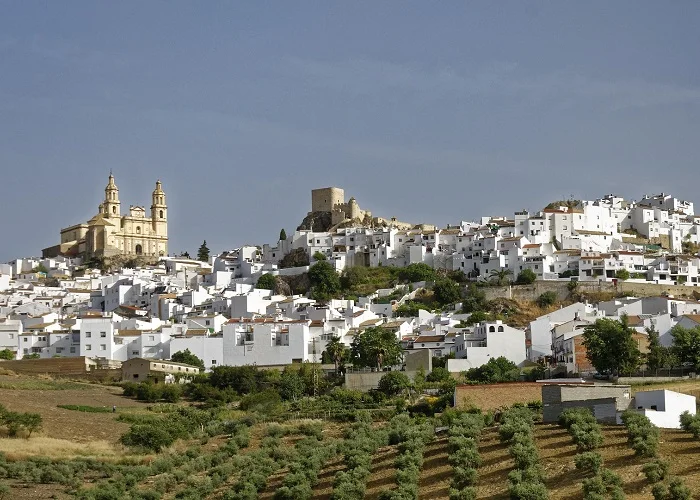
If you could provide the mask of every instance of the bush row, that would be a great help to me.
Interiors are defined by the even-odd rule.
[[[626,410],[622,415],[622,421],[627,430],[628,436],[628,440],[634,450],[636,455],[643,457],[656,457],[658,453],[658,445],[660,434],[659,429],[644,415],[631,410]]]
[[[501,424],[499,428],[499,434],[501,441],[512,443],[509,451],[515,463],[515,469],[508,474],[510,497],[516,500],[543,500],[548,498],[547,490],[544,484],[544,474],[540,462],[539,454],[534,441],[534,414],[530,409],[521,407],[514,407],[505,411],[501,417]]]
[[[420,473],[423,463],[423,456],[426,444],[433,439],[435,434],[434,427],[429,421],[420,422],[403,413],[393,418],[389,424],[389,444],[398,444],[399,455],[394,462],[396,470],[395,478],[397,485],[397,489],[384,491],[379,495],[380,500],[418,500],[418,484]]]
[[[566,428],[577,446],[577,451],[582,452],[593,450],[602,444],[603,440],[601,429],[595,418],[588,408],[570,408],[565,410],[561,413],[558,421],[560,425]]]
[[[319,444],[319,439],[313,436],[309,436],[300,440],[295,446],[295,459],[288,464],[289,471],[282,481],[282,485],[274,494],[274,500],[309,500],[313,495],[313,487],[318,481],[318,475],[325,463],[337,453],[337,446],[333,443],[327,443]]]
[[[334,478],[333,491],[330,500],[361,500],[365,497],[366,483],[371,471],[372,456],[380,446],[388,444],[388,434],[382,430],[373,430],[371,426],[371,416],[365,411],[364,414],[358,414],[357,419],[345,432],[344,441],[339,450],[343,455],[346,470],[338,472]]]
[[[160,401],[165,401],[171,403],[175,403],[179,401],[183,393],[182,387],[178,384],[155,384],[151,382],[143,382],[139,383],[127,382],[122,385],[123,389],[123,395],[127,397],[134,397],[138,400],[153,403]]]
[[[450,500],[476,500],[476,490],[474,486],[478,477],[477,469],[483,463],[479,453],[477,443],[484,425],[484,419],[481,414],[471,413],[463,413],[454,420],[449,430],[448,449],[448,460],[453,468],[453,476],[449,493]]]

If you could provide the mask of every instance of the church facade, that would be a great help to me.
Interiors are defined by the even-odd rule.
[[[168,252],[167,212],[166,197],[160,181],[156,182],[149,214],[147,215],[145,207],[137,206],[130,206],[128,215],[122,215],[118,189],[114,177],[110,172],[104,200],[99,206],[97,214],[85,223],[60,229],[60,244],[43,250],[43,257],[52,257],[58,255],[96,257],[108,257],[116,255],[154,257],[165,256]]]

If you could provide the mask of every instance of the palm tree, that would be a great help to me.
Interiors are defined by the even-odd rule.
[[[506,284],[510,282],[509,276],[512,275],[512,271],[507,268],[502,268],[500,269],[494,269],[490,271],[491,280],[495,282],[497,285],[501,286]]]
[[[347,347],[344,345],[339,336],[333,336],[328,342],[326,346],[326,351],[335,364],[335,373],[338,374],[338,370],[341,363],[346,360],[347,356]]]

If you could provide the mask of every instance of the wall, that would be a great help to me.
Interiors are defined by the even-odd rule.
[[[577,401],[566,401],[558,403],[544,403],[543,412],[543,423],[552,423],[557,422],[560,415],[566,408],[588,408],[596,418],[597,421],[611,423],[616,423],[617,417],[617,410],[614,398],[602,398]]]
[[[344,190],[340,188],[330,187],[328,188],[312,189],[312,205],[311,212],[331,212],[333,208],[336,204],[344,204]]]
[[[692,296],[693,291],[700,291],[697,287],[681,285],[664,285],[652,283],[636,283],[623,281],[618,283],[608,282],[597,283],[591,282],[578,282],[577,292],[590,293],[603,292],[624,294],[638,297],[659,296],[665,293],[677,297],[684,296]],[[518,300],[534,301],[543,293],[549,291],[555,292],[560,300],[566,299],[570,294],[568,287],[569,281],[538,281],[531,285],[495,286],[482,288],[488,301],[497,298],[507,298]]]
[[[690,378],[687,376],[683,376],[679,377],[619,377],[613,381],[619,384],[637,384],[658,383],[667,382],[688,380]],[[645,389],[639,389],[643,391]]]
[[[345,375],[345,389],[366,391],[377,388],[380,380],[387,372],[383,371],[381,372],[347,372]],[[412,380],[413,380],[417,372],[415,371],[401,371]]]
[[[36,359],[8,361],[0,361],[0,368],[10,370],[16,373],[37,374],[64,374],[77,375],[84,374],[88,371],[86,365],[86,359],[83,357],[74,357],[70,358],[58,358]]]

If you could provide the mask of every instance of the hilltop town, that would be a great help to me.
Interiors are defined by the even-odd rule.
[[[135,359],[169,360],[174,354],[188,350],[202,360],[206,369],[224,365],[282,366],[302,362],[331,362],[326,346],[337,339],[347,346],[366,329],[379,326],[394,333],[406,354],[428,352],[430,358],[450,358],[445,366],[454,373],[483,366],[489,359],[503,357],[520,367],[538,363],[554,374],[591,374],[594,370],[581,343],[583,327],[600,318],[627,318],[640,340],[651,327],[659,332],[662,345],[671,346],[671,330],[677,323],[690,328],[700,324],[699,281],[700,217],[694,214],[693,204],[665,194],[645,196],[637,203],[611,194],[596,200],[566,200],[550,203],[538,213],[517,212],[512,216],[487,216],[444,228],[375,216],[338,188],[313,189],[309,214],[289,237],[284,230],[276,243],[241,247],[210,256],[204,244],[198,259],[167,255],[167,205],[160,180],[154,189],[150,218],[142,207],[131,207],[128,216],[122,216],[115,177],[110,174],[103,202],[92,220],[60,230],[61,244],[45,249],[41,258],[20,258],[0,266],[0,349],[8,359],[85,357],[105,363],[123,363]]]

